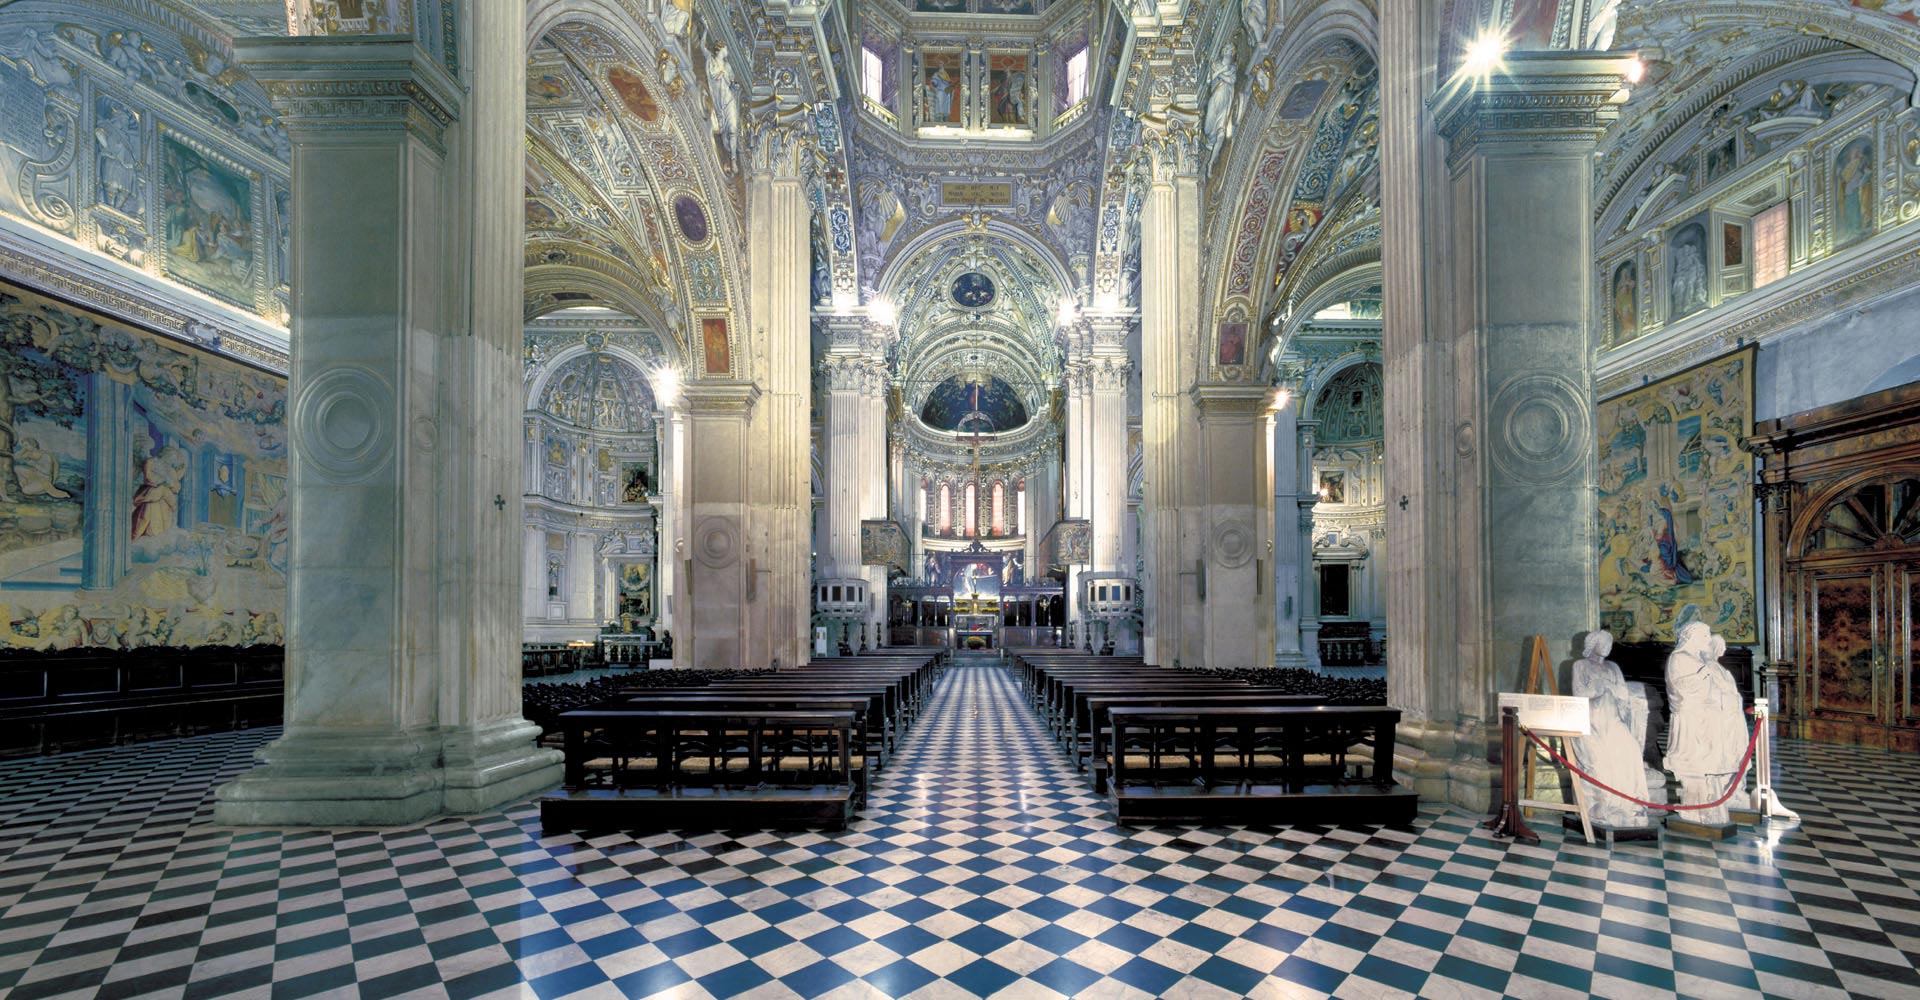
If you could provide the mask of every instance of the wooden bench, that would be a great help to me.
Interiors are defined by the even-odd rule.
[[[1416,793],[1394,785],[1391,774],[1398,709],[1373,707],[1221,706],[1120,706],[1107,709],[1112,725],[1109,802],[1116,822],[1286,823],[1323,825],[1409,823],[1417,811]],[[1348,755],[1355,746],[1370,747],[1372,760],[1363,779],[1349,772]],[[1144,768],[1127,752],[1137,745],[1131,734],[1138,734],[1147,750]],[[1233,763],[1220,763],[1223,738]],[[1170,758],[1184,759],[1185,767],[1169,766]]]
[[[805,710],[725,711],[607,708],[566,712],[559,716],[567,750],[563,790],[540,799],[544,829],[680,829],[825,827],[842,830],[854,813],[856,793],[850,760],[854,712]],[[805,768],[781,768],[795,739],[809,742]],[[688,765],[703,756],[710,762],[705,770]]]

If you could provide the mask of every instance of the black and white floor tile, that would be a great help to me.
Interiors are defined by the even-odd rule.
[[[1053,747],[1002,669],[960,666],[947,672],[931,709],[874,787],[864,817],[843,834],[542,835],[532,804],[405,829],[369,831],[238,831],[208,826],[210,787],[243,769],[270,732],[217,736],[0,765],[0,996],[12,998],[578,997],[1437,998],[1633,997],[1920,997],[1920,803],[1920,759],[1793,742],[1778,749],[1782,793],[1805,820],[1714,846],[1678,839],[1605,851],[1547,830],[1539,847],[1500,844],[1478,828],[1478,817],[1430,806],[1407,828],[1118,828]]]

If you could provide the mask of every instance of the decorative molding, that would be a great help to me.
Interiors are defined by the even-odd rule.
[[[102,273],[112,266],[103,259],[89,256],[63,261],[55,250],[30,237],[19,236],[0,225],[0,277],[200,349],[226,356],[256,368],[284,376],[291,366],[282,331],[266,327],[265,321],[237,322],[244,314],[225,314],[212,308],[199,309],[184,301],[185,293],[168,294],[173,290],[148,287],[144,281]]]
[[[458,116],[460,88],[407,36],[344,37],[310,36],[294,38],[258,38],[236,41],[235,54],[261,81],[289,133],[306,135],[402,128],[439,154],[446,155],[445,130]]]
[[[1429,102],[1437,132],[1448,141],[1448,164],[1456,166],[1487,144],[1558,142],[1595,143],[1618,118],[1631,54],[1601,55],[1557,52],[1516,52],[1507,54],[1505,69],[1479,82],[1458,82]]]

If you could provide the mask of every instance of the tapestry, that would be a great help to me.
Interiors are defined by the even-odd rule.
[[[1677,626],[1698,618],[1733,643],[1757,642],[1752,492],[1753,458],[1741,445],[1753,427],[1752,369],[1755,349],[1747,348],[1598,404],[1600,592],[1602,622],[1628,639],[1672,641]]]
[[[0,285],[0,646],[37,649],[107,646],[280,644],[287,560],[285,385],[281,378]]]
[[[909,542],[906,533],[895,521],[879,519],[861,521],[862,564],[867,565],[885,565],[892,571],[904,573],[909,571],[911,559]]]

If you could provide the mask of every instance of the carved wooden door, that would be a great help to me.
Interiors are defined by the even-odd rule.
[[[1802,612],[1796,631],[1800,641],[1799,660],[1805,670],[1809,733],[1815,739],[1920,751],[1920,691],[1915,690],[1914,667],[1920,655],[1920,505],[1920,479],[1892,478],[1860,485],[1830,503],[1792,570]]]

